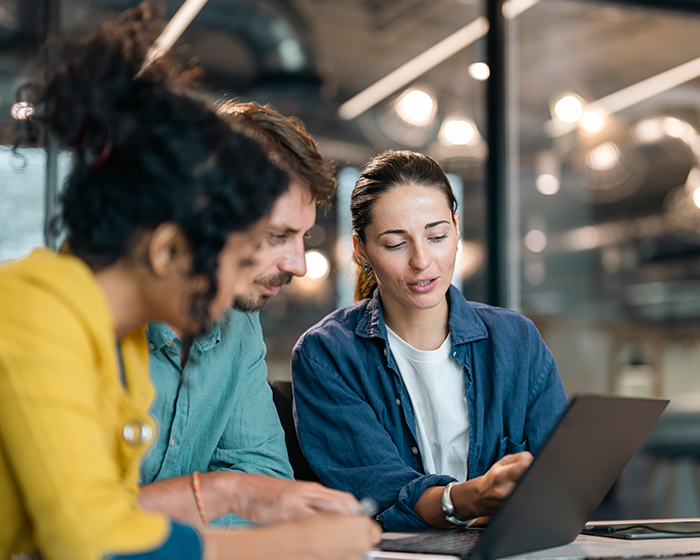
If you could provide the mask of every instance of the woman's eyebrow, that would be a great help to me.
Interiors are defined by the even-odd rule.
[[[404,234],[408,233],[407,230],[401,229],[395,229],[393,230],[387,230],[377,235],[377,239],[378,238],[384,235],[393,234]],[[426,230],[441,224],[449,224],[449,221],[445,220],[439,220],[441,221],[432,222],[425,225]]]
[[[429,229],[438,225],[443,224],[448,224],[450,223],[446,220],[442,220],[438,221],[426,224],[425,229]]]
[[[393,234],[406,234],[408,230],[397,229],[395,230],[387,230],[377,235],[377,239],[378,238],[384,235]]]

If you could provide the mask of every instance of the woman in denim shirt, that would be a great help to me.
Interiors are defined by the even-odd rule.
[[[459,240],[459,221],[454,194],[440,165],[428,156],[407,151],[389,151],[373,158],[363,169],[351,199],[355,259],[359,268],[355,294],[357,305],[335,311],[304,334],[293,349],[292,366],[297,430],[304,455],[325,485],[375,499],[381,510],[377,518],[386,530],[463,525],[476,518],[493,514],[516,484],[568,403],[553,357],[530,320],[510,310],[467,301],[451,284]]]

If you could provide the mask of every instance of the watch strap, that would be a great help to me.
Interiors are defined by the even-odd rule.
[[[458,519],[455,515],[455,508],[451,498],[451,491],[453,486],[458,483],[454,481],[447,484],[444,488],[441,497],[441,505],[446,521],[456,526],[464,527],[469,525],[474,519],[464,520]]]

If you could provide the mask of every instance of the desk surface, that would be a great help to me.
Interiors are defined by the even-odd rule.
[[[585,535],[579,535],[574,542],[563,546],[542,550],[524,555],[508,558],[521,558],[527,560],[543,559],[550,560],[616,559],[651,558],[657,558],[700,555],[700,537],[692,538],[682,538],[631,540]],[[454,556],[419,554],[398,553],[373,550],[365,557],[369,560],[444,560],[458,558]],[[624,523],[639,523],[640,519],[639,520],[599,521],[595,524]],[[700,519],[676,519],[660,520],[645,520],[640,522],[685,521],[700,521]]]

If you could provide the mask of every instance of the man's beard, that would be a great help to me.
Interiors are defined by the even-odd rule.
[[[237,298],[234,303],[234,308],[241,311],[248,312],[262,311],[266,307],[271,295],[263,295],[256,299],[246,297]],[[290,283],[293,277],[292,273],[284,272],[280,273],[270,277],[257,280],[253,283],[271,287],[279,287]]]

